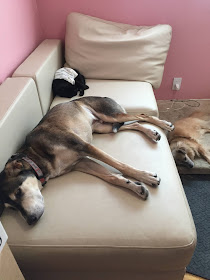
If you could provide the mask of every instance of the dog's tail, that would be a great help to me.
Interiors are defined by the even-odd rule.
[[[112,127],[112,129],[113,133],[117,133],[122,125],[124,125],[124,122],[120,123],[114,123]]]

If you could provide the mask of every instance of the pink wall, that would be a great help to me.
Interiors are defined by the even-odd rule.
[[[210,0],[121,0],[61,0],[57,1],[49,0],[37,0],[38,7],[42,24],[47,38],[60,38],[64,39],[66,17],[70,12],[75,11],[87,14],[109,20],[138,25],[152,25],[160,23],[167,23],[171,25],[173,29],[173,37],[169,54],[167,60],[162,84],[160,89],[156,90],[156,97],[159,99],[167,99],[210,98],[210,26]],[[183,77],[182,87],[179,92],[174,93],[171,88],[173,77]]]
[[[209,53],[210,45],[210,0],[106,0],[2,0],[0,3],[0,39],[1,37],[0,52],[1,59],[0,66],[0,83],[6,79],[33,50],[44,38],[59,38],[64,39],[66,17],[70,12],[75,11],[110,20],[139,25],[152,25],[160,23],[167,23],[171,25],[173,29],[173,36],[171,46],[167,60],[162,84],[160,88],[155,91],[157,99],[171,99],[175,98],[179,99],[196,98],[210,98],[210,57]],[[171,89],[173,77],[183,77],[182,87],[180,91],[174,93]]]
[[[14,71],[34,49],[41,41],[43,38],[43,32],[40,25],[39,17],[36,2],[36,0],[0,0],[0,43],[0,84],[9,76],[11,76]]]

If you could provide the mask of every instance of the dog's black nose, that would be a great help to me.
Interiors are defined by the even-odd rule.
[[[38,220],[36,216],[34,215],[32,215],[27,218],[27,223],[30,225],[35,224],[37,221]]]

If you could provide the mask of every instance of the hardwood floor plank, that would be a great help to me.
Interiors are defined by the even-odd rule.
[[[206,280],[206,279],[193,275],[186,273],[184,279],[182,280]]]

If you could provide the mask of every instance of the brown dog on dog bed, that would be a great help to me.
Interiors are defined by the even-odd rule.
[[[168,137],[170,145],[171,150],[177,165],[181,165],[190,168],[194,167],[194,159],[197,155],[197,157],[203,157],[210,164],[210,152],[202,145],[201,141],[205,134],[210,132],[210,113],[206,113],[199,111],[195,111],[197,112],[192,113],[189,117],[183,118],[179,120],[174,123],[175,129],[169,133],[169,137]]]

